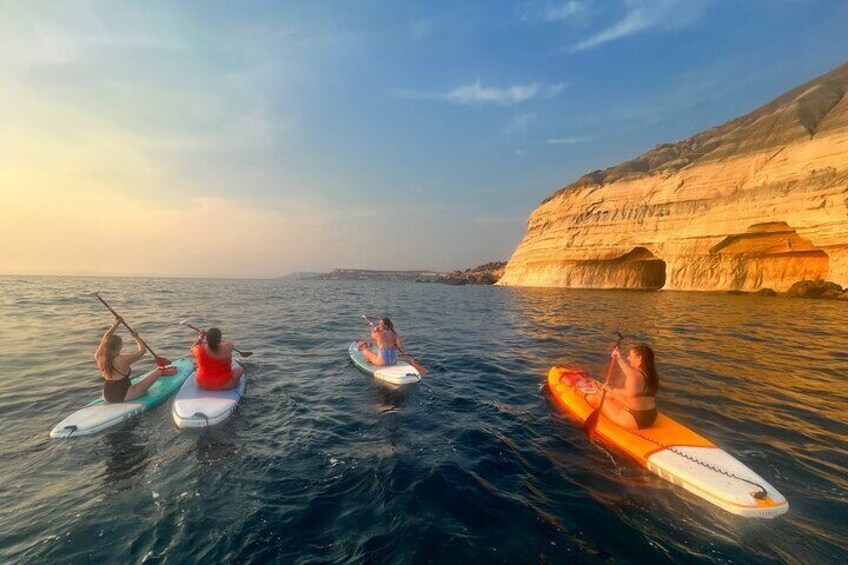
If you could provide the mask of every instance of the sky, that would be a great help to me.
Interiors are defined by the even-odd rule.
[[[848,3],[841,0],[672,0],[253,2],[0,1],[0,274],[25,274],[272,277],[295,271],[325,271],[336,268],[453,270],[508,258],[522,237],[529,214],[546,197],[590,170],[603,168],[747,112],[848,59]]]

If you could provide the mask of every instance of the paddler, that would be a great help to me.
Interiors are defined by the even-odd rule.
[[[400,337],[394,330],[393,324],[389,318],[382,318],[376,326],[374,326],[371,332],[371,337],[378,347],[378,352],[374,353],[370,348],[368,343],[363,341],[359,343],[358,348],[362,350],[366,361],[374,365],[383,366],[392,365],[397,362],[397,353],[398,349],[403,349],[403,343]]]
[[[241,366],[232,367],[232,357],[235,345],[229,341],[222,340],[222,333],[219,328],[213,327],[206,331],[199,333],[198,337],[191,346],[191,352],[195,356],[198,368],[195,379],[198,388],[205,390],[224,390],[238,387],[244,370]]]
[[[115,333],[117,329],[124,321],[120,316],[116,316],[115,322],[107,329],[93,357],[104,378],[103,397],[106,402],[117,403],[133,400],[143,396],[160,376],[174,374],[176,370],[172,367],[158,367],[148,373],[134,385],[130,379],[132,371],[131,365],[143,357],[146,353],[146,349],[137,332],[131,330],[130,334],[136,340],[137,350],[131,353],[125,354],[121,353],[123,343],[122,338]]]
[[[645,345],[638,345],[629,349],[627,360],[622,357],[618,348],[614,349],[611,355],[614,363],[620,368],[623,378],[623,385],[618,387],[602,385],[608,391],[602,410],[602,414],[617,425],[631,430],[648,428],[653,425],[657,416],[657,411],[655,399],[659,386],[659,379],[655,367],[654,354],[651,348]],[[587,401],[596,408],[600,401],[600,392],[588,394]]]

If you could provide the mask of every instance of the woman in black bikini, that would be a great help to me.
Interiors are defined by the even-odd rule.
[[[628,429],[644,429],[654,424],[657,414],[655,398],[659,387],[659,381],[654,362],[654,353],[648,346],[638,345],[630,349],[627,362],[622,358],[617,348],[612,353],[612,357],[620,368],[624,378],[623,387],[606,387],[608,392],[602,410],[603,415],[613,422]],[[596,407],[600,400],[600,394],[594,394],[587,397],[590,404]]]
[[[103,397],[106,402],[123,402],[132,400],[144,395],[157,379],[162,375],[173,374],[173,368],[157,367],[138,382],[133,385],[130,379],[131,371],[131,364],[138,360],[145,355],[146,349],[135,331],[130,332],[137,344],[137,351],[127,354],[121,354],[122,338],[114,333],[123,320],[118,316],[115,321],[105,333],[97,350],[94,355],[95,360],[104,378]]]

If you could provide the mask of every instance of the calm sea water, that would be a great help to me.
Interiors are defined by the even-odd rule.
[[[848,534],[848,351],[848,304],[699,293],[548,290],[390,283],[0,277],[0,561],[28,563],[146,562],[331,563],[556,562],[845,562]],[[577,424],[561,414],[542,386],[551,363],[570,363],[603,373],[616,330],[656,348],[663,385],[661,408],[719,444],[773,483],[790,500],[790,513],[772,521],[747,520],[724,512],[588,441]],[[179,431],[170,420],[170,402],[107,434],[52,441],[47,432],[57,422],[98,395],[100,382],[91,356],[111,316],[87,293],[99,289],[162,355],[178,358],[194,336],[176,323],[185,318],[203,325],[218,325],[242,347],[257,352],[249,361],[246,401],[227,423],[206,433]],[[391,315],[411,352],[432,370],[423,383],[395,391],[356,371],[345,353],[351,339],[367,337],[362,314]]]

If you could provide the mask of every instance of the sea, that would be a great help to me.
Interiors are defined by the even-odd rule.
[[[848,302],[709,293],[513,288],[395,282],[0,276],[0,563],[845,563],[848,550]],[[646,343],[655,350],[661,382],[659,409],[723,447],[775,486],[789,501],[789,513],[772,520],[747,519],[729,513],[653,475],[613,449],[591,440],[551,399],[544,381],[551,364],[574,366],[603,377],[617,331],[625,335],[625,344]],[[112,317],[92,294],[97,290],[158,353],[173,359],[186,355],[194,334],[178,322],[217,327],[241,349],[255,352],[246,362],[248,388],[239,409],[223,424],[203,431],[179,430],[171,419],[171,401],[98,435],[52,440],[51,427],[99,396],[102,382],[92,356]],[[347,355],[350,342],[369,337],[361,315],[392,318],[409,354],[430,371],[421,383],[395,388],[358,371]],[[134,370],[153,367],[149,354]]]

